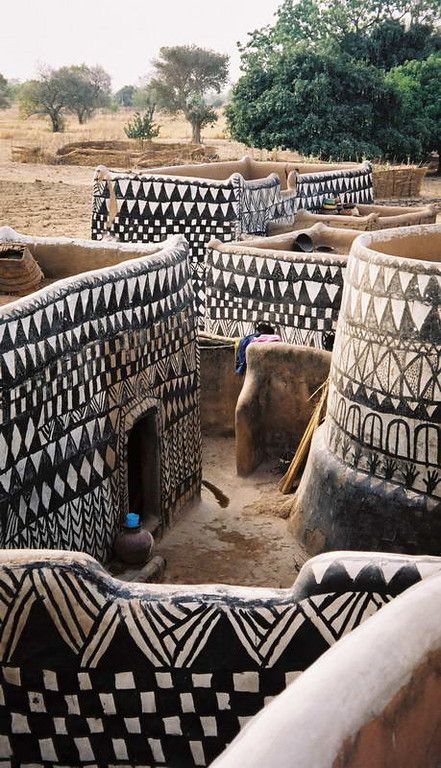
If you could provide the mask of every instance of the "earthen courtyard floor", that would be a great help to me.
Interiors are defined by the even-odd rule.
[[[203,480],[213,486],[211,490],[203,485],[201,499],[187,506],[156,548],[156,553],[167,560],[164,582],[188,584],[207,583],[220,583],[272,587],[288,587],[293,583],[301,566],[307,557],[288,529],[288,521],[277,515],[287,512],[293,497],[282,495],[277,488],[279,476],[274,461],[260,467],[249,478],[240,478],[236,475],[234,438],[205,438],[203,442]]]

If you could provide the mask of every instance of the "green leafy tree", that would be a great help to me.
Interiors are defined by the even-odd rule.
[[[242,76],[234,88],[231,102],[227,108],[228,123],[233,137],[248,144],[269,149],[280,146],[329,158],[350,159],[364,155],[394,159],[420,159],[423,153],[422,131],[409,131],[399,116],[404,93],[395,80],[386,77],[387,71],[411,59],[426,60],[429,55],[438,55],[441,48],[441,34],[434,22],[439,16],[441,0],[339,0],[284,0],[277,13],[275,24],[253,32],[242,49]]]
[[[8,83],[5,77],[0,73],[0,109],[6,109],[10,104],[10,96]]]
[[[441,52],[441,34],[429,24],[415,23],[409,26],[400,21],[391,19],[383,22],[373,27],[369,34],[362,32],[350,32],[341,42],[341,49],[357,58],[362,58],[371,64],[387,71],[409,60],[425,59],[432,53]]]
[[[64,113],[66,106],[66,84],[64,78],[60,76],[59,72],[48,68],[41,70],[38,78],[24,83],[20,89],[18,97],[19,103],[20,113],[24,118],[35,114],[40,115],[44,115],[50,118],[53,133],[64,130]]]
[[[23,83],[16,79],[12,79],[7,82],[7,96],[10,102],[14,103],[18,101],[18,97],[21,87],[22,89]]]
[[[155,85],[149,82],[135,89],[133,100],[133,105],[141,111],[145,111],[149,116],[152,121],[158,105],[158,101],[159,97]]]
[[[431,55],[423,61],[413,60],[393,69],[388,73],[387,78],[400,94],[401,98],[398,118],[406,132],[420,142],[421,153],[426,154],[432,151],[437,151],[439,159],[438,172],[441,176],[441,53]]]
[[[369,58],[369,46],[366,40],[385,24],[393,22],[400,25],[402,31],[409,30],[408,40],[401,40],[401,45],[408,42],[412,49],[413,27],[425,27],[432,35],[433,25],[440,16],[440,0],[338,0],[285,0],[277,11],[275,24],[255,31],[249,35],[249,40],[240,49],[245,70],[254,61],[264,63],[299,45],[307,45],[308,49],[335,48],[336,44],[346,46],[349,38],[352,44],[350,52],[356,55],[365,54],[372,63],[376,63]],[[373,41],[372,56],[379,40]],[[421,58],[433,51],[426,48],[426,52]],[[405,56],[402,61],[413,57]]]
[[[101,66],[89,67],[84,64],[79,66],[62,67],[57,73],[63,84],[65,105],[68,110],[76,115],[80,124],[91,118],[95,112],[97,108],[107,106],[110,101],[111,78]]]
[[[228,56],[195,46],[161,47],[159,57],[154,63],[154,76],[150,82],[150,86],[154,89],[158,99],[158,105],[172,113],[182,112],[192,127],[192,140],[196,143],[201,143],[201,131],[203,127],[217,119],[216,112],[206,104],[206,95],[212,91],[219,92],[228,79]]]
[[[411,137],[402,136],[395,114],[399,105],[399,97],[393,85],[387,82],[383,72],[361,61],[356,61],[344,53],[334,54],[300,49],[280,57],[270,66],[260,67],[255,64],[239,81],[233,91],[233,98],[225,110],[232,137],[250,146],[271,149],[275,147],[294,149],[306,155],[312,154],[327,159],[352,159],[367,156],[374,158],[399,149],[400,155],[405,157],[419,149],[419,144]]]

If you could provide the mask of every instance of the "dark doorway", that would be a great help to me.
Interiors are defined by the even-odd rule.
[[[127,446],[129,511],[138,513],[142,524],[153,532],[161,523],[160,500],[160,468],[159,445],[156,415],[156,410],[151,410],[138,420],[133,426],[128,435],[128,442]]]

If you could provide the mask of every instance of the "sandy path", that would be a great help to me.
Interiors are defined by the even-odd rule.
[[[214,485],[227,498],[228,504],[223,509],[211,491],[203,487],[201,500],[188,507],[156,547],[156,553],[167,560],[164,581],[183,584],[220,583],[274,587],[287,587],[293,584],[300,567],[308,557],[289,532],[286,520],[275,516],[270,512],[293,497],[285,497],[277,491],[278,477],[269,465],[259,469],[248,479],[236,476],[234,438],[205,438],[203,448],[203,479]]]

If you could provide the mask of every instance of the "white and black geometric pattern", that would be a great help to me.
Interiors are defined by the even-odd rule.
[[[198,361],[192,287],[188,264],[188,247],[183,238],[175,238],[159,253],[64,280],[0,310],[0,364],[2,387],[0,414],[0,546],[6,548],[44,548],[86,551],[101,560],[107,557],[122,516],[128,511],[126,437],[136,419],[151,409],[155,411],[160,451],[161,496],[160,501],[161,523],[168,526],[174,512],[199,489],[201,472]]]
[[[338,195],[343,203],[363,204],[373,202],[373,182],[372,167],[369,162],[364,162],[361,167],[354,169],[346,169],[324,172],[304,174],[298,174],[297,195],[297,209],[317,210],[321,208],[325,197],[332,195]]]
[[[95,180],[94,187],[92,226],[92,239],[99,239],[105,230],[109,214],[110,182],[116,197],[118,212],[110,227],[110,232],[120,240],[127,242],[159,242],[172,235],[180,234],[185,236],[190,245],[190,260],[197,307],[202,307],[204,298],[204,274],[203,265],[206,242],[213,237],[219,237],[223,240],[232,240],[237,232],[239,216],[239,177],[233,177],[225,182],[211,182],[195,179],[111,173],[112,182]]]
[[[164,766],[180,768],[209,765],[248,720],[333,644],[406,588],[441,568],[438,558],[403,558],[365,553],[325,555],[308,561],[292,590],[274,590],[213,586],[191,591],[183,587],[129,585],[110,579],[98,564],[82,555],[53,555],[29,552],[27,560],[3,556],[0,568],[0,741],[3,766],[49,766]]]
[[[388,257],[375,251],[375,243],[370,251],[359,248],[350,255],[346,272],[344,295],[332,363],[326,435],[330,449],[344,462],[358,471],[441,499],[441,273],[439,265]]]
[[[372,202],[372,167],[365,162],[361,168],[312,174],[298,175],[298,189],[281,193],[280,178],[274,173],[264,179],[247,182],[239,172],[222,181],[188,177],[110,172],[104,169],[108,180],[102,180],[102,166],[97,173],[94,184],[92,223],[92,239],[100,239],[106,229],[120,240],[127,242],[158,242],[173,234],[184,234],[190,244],[191,265],[198,315],[204,315],[204,294],[205,278],[204,271],[205,245],[214,237],[226,243],[245,233],[265,235],[270,221],[292,222],[295,211],[299,208],[320,206],[325,196],[339,193],[344,202]],[[116,215],[111,221],[111,196],[114,192],[116,202]]]
[[[323,347],[323,333],[335,330],[341,302],[345,263],[342,259],[324,254],[298,254],[264,247],[247,247],[247,242],[230,244],[213,241],[207,246],[206,265],[206,300],[205,331],[229,337],[240,337],[254,332],[257,321],[271,324],[284,341],[302,345]]]

